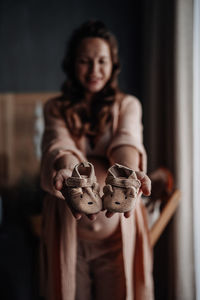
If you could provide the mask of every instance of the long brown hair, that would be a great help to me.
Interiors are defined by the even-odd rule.
[[[85,134],[91,137],[97,137],[101,135],[112,122],[112,104],[119,99],[120,91],[119,91],[117,78],[120,68],[118,53],[118,47],[117,42],[114,36],[107,28],[103,22],[99,21],[88,21],[75,30],[69,41],[62,66],[64,72],[67,76],[67,80],[62,84],[62,100],[64,100],[64,107],[63,112],[67,125],[73,136],[80,137]],[[90,116],[84,102],[84,90],[76,78],[75,71],[75,62],[77,49],[80,43],[83,39],[88,37],[101,38],[107,42],[110,48],[112,63],[112,72],[109,80],[101,91],[96,94],[91,104],[90,111]]]

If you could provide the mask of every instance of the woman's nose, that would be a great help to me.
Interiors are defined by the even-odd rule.
[[[98,63],[94,62],[93,61],[90,65],[90,73],[93,74],[97,73],[99,69]]]

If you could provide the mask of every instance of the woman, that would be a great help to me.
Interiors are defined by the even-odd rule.
[[[91,299],[134,299],[138,300],[153,299],[151,250],[149,244],[144,208],[139,198],[134,210],[121,214],[108,211],[87,215],[69,208],[69,199],[64,197],[65,180],[72,175],[72,170],[77,163],[84,161],[90,161],[94,166],[98,182],[102,189],[105,184],[106,174],[109,166],[118,163],[136,171],[137,177],[141,182],[141,191],[148,196],[150,192],[150,179],[145,175],[146,167],[146,157],[142,142],[141,105],[135,97],[121,93],[117,83],[117,76],[119,72],[119,61],[116,40],[101,21],[93,21],[84,24],[74,32],[69,43],[63,66],[67,79],[63,85],[61,97],[48,101],[44,108],[45,124],[45,131],[43,139],[43,155],[41,169],[41,185],[48,193],[44,201],[44,231],[42,252],[43,256],[43,285],[48,299],[56,300]]]

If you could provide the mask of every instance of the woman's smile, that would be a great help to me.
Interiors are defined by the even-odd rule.
[[[102,78],[101,78],[91,77],[93,78],[88,78],[87,81],[88,85],[90,85],[94,87],[95,86],[97,86],[101,84],[102,80]]]

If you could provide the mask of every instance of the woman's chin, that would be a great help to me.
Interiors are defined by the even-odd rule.
[[[87,91],[88,92],[94,94],[99,92],[103,89],[104,85],[95,85],[97,86],[93,85],[93,87],[91,84],[89,87],[88,85],[86,89]]]

